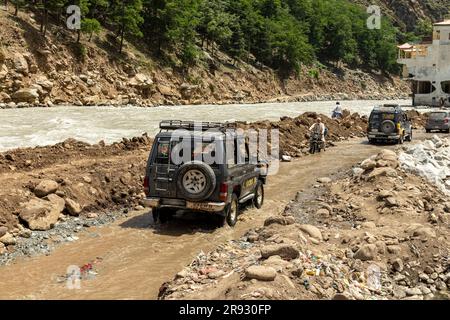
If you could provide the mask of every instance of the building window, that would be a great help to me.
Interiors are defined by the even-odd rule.
[[[436,89],[432,84],[430,81],[415,81],[413,84],[413,92],[417,94],[429,94],[435,91]]]
[[[450,94],[450,80],[445,81],[441,82],[441,87],[443,92],[449,94]]]

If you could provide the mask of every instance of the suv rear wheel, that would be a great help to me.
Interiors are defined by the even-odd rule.
[[[264,200],[264,190],[263,185],[261,181],[258,181],[255,192],[255,196],[253,199],[253,203],[256,208],[259,209],[262,207]]]
[[[239,206],[238,199],[235,193],[234,195],[233,193],[230,204],[228,205],[226,217],[226,221],[229,226],[232,227],[236,224],[239,212]]]

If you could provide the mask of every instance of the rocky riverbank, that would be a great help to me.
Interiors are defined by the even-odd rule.
[[[290,203],[281,214],[267,219],[263,226],[249,231],[244,237],[227,243],[208,253],[201,253],[169,282],[162,285],[160,292],[160,299],[234,299],[238,300],[255,299],[419,299],[448,299],[450,282],[449,247],[449,219],[450,205],[447,194],[434,184],[405,167],[395,151],[383,150],[379,153],[357,165],[351,171],[338,174],[334,177],[323,177],[307,191],[299,192],[295,200]],[[450,141],[439,139],[439,143],[448,148]],[[432,143],[438,143],[436,136]]]
[[[215,104],[334,100],[374,99],[379,100],[408,98],[409,88],[407,84],[396,77],[360,70],[353,70],[344,66],[338,69],[331,67],[306,67],[297,75],[285,80],[280,79],[276,72],[262,65],[252,65],[239,60],[236,64],[227,54],[216,52],[213,57],[209,52],[204,52],[205,59],[186,75],[162,64],[157,60],[129,44],[125,48],[123,54],[119,56],[109,48],[108,34],[101,34],[98,41],[86,42],[79,46],[83,48],[82,53],[77,48],[69,31],[49,26],[50,30],[44,39],[38,29],[38,25],[33,14],[19,14],[18,18],[1,10],[0,17],[2,24],[0,32],[0,108],[49,107],[57,105],[70,105],[89,106],[108,105],[121,106],[129,104],[139,106]]]

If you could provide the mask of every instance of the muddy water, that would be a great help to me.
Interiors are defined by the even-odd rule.
[[[146,132],[153,136],[158,130],[159,121],[163,119],[197,120],[208,121],[227,121],[238,120],[243,121],[268,120],[276,120],[283,116],[296,116],[307,111],[314,111],[329,115],[334,107],[334,102],[304,102],[300,103],[280,103],[245,105],[223,105],[181,106],[150,108],[126,107],[64,107],[48,108],[8,109],[0,110],[0,151],[20,147],[29,147],[55,144],[69,138],[73,138],[91,143],[95,143],[101,140],[109,143],[127,137],[136,136]],[[367,115],[375,105],[386,103],[410,104],[410,101],[402,100],[398,101],[348,101],[342,102],[344,108]]]
[[[154,226],[150,213],[144,212],[133,212],[130,216],[111,225],[87,229],[82,233],[78,241],[60,246],[51,255],[25,259],[8,266],[0,267],[0,299],[156,299],[161,284],[169,279],[201,251],[207,251],[229,239],[236,239],[250,228],[260,226],[268,216],[282,211],[287,202],[295,196],[296,192],[313,184],[319,176],[328,176],[340,169],[348,169],[357,162],[375,153],[380,147],[368,145],[365,140],[356,139],[340,144],[324,153],[297,159],[290,163],[283,163],[278,174],[270,177],[266,190],[266,199],[262,210],[252,209],[245,210],[234,229],[226,227],[219,229],[211,228],[211,221],[206,217],[194,219],[188,216],[176,218],[167,225],[162,227]],[[65,274],[69,265],[82,265],[98,258],[102,259],[95,267],[98,273],[95,279],[81,281],[81,289],[68,289],[65,283],[57,282],[58,276]]]

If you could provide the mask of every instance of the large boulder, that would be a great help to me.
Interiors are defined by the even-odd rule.
[[[255,279],[263,281],[272,281],[275,279],[276,275],[276,271],[274,268],[265,266],[258,266],[254,265],[256,266],[251,266],[249,267],[245,270],[246,278],[251,279]]]
[[[54,84],[44,76],[40,76],[36,81],[36,84],[40,86],[44,89],[48,91],[49,91],[53,88]]]
[[[354,259],[358,259],[364,261],[366,261],[375,260],[377,256],[378,250],[377,246],[374,244],[367,244],[362,246],[356,251],[356,252],[353,257]]]
[[[13,101],[17,103],[24,102],[32,103],[39,99],[39,94],[36,88],[25,88],[25,89],[21,89],[15,92],[12,96]]]
[[[61,212],[64,210],[65,206],[65,200],[59,196],[55,194],[49,194],[49,195],[44,198],[44,199],[48,201],[53,205],[54,205],[56,209],[60,212]]]
[[[0,243],[3,243],[5,245],[14,245],[16,244],[16,240],[12,234],[8,233],[7,233],[1,237],[0,238]]]
[[[162,84],[158,84],[157,87],[158,90],[162,95],[167,96],[178,96],[178,95],[175,90],[174,90],[170,87]]]
[[[360,164],[360,166],[361,168],[367,171],[372,169],[376,167],[376,163],[374,159],[369,158],[365,160]]]
[[[264,226],[268,226],[272,224],[289,225],[290,225],[295,223],[295,218],[291,216],[273,216],[268,218],[267,218],[264,223]]]
[[[79,203],[69,198],[66,198],[65,201],[65,206],[68,213],[72,216],[77,216],[81,213],[82,209]]]
[[[301,231],[307,234],[311,237],[321,241],[323,239],[321,231],[316,227],[311,225],[306,225],[300,225],[299,228]]]
[[[279,244],[275,245],[267,245],[262,248],[261,249],[261,254],[262,258],[266,259],[272,256],[277,255],[286,260],[290,260],[295,259],[299,257],[299,252],[293,245],[285,244]]]
[[[138,73],[130,80],[129,84],[132,86],[137,87],[143,89],[151,88],[153,84],[153,80],[148,76],[144,74],[140,73]]]
[[[27,75],[29,71],[29,67],[27,61],[23,55],[19,53],[15,53],[13,57],[13,61],[15,70],[17,73],[21,73],[25,75]]]
[[[369,181],[378,177],[396,177],[397,175],[397,171],[394,169],[390,167],[381,167],[379,168],[375,168],[368,176]]]
[[[397,155],[394,151],[386,149],[384,149],[380,151],[376,157],[377,166],[380,167],[385,167],[397,168],[399,164]]]
[[[34,191],[35,195],[39,197],[44,197],[52,193],[56,192],[59,186],[59,185],[56,181],[50,180],[43,180],[35,187]]]
[[[4,236],[8,231],[8,228],[3,226],[0,226],[0,237]]]
[[[61,202],[55,199],[56,195],[52,195],[52,201],[47,201],[42,199],[38,199],[34,198],[24,205],[24,208],[20,210],[19,218],[24,222],[25,222],[29,229],[34,230],[40,230],[42,231],[51,229],[55,225],[58,220],[59,216],[64,208],[64,206],[61,206]]]

